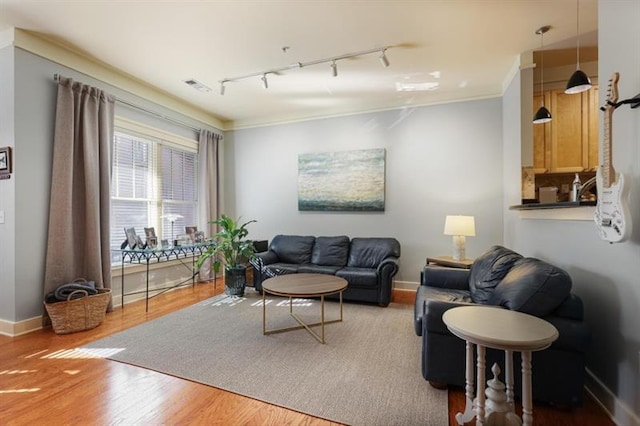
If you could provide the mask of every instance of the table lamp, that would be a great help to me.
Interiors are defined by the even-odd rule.
[[[465,250],[466,246],[465,236],[475,236],[475,224],[473,216],[448,215],[446,218],[444,230],[444,234],[453,236],[453,259],[458,261],[466,258]]]

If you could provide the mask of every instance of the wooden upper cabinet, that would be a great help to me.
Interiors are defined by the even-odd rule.
[[[555,89],[534,95],[534,114],[541,105],[541,96],[545,95],[545,106],[551,111],[552,119],[550,123],[534,125],[533,135],[534,155],[534,168],[536,173],[552,172],[557,173],[578,172],[595,170],[598,164],[598,89],[595,87],[588,91],[578,94],[565,94],[563,89]]]

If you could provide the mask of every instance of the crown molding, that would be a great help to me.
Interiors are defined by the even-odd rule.
[[[19,28],[13,28],[13,45],[20,48],[101,81],[172,110],[186,116],[213,127],[224,130],[225,124],[218,118],[204,111],[163,92],[159,89],[146,83],[107,64],[88,57],[41,35]],[[5,33],[0,33],[0,47],[7,36],[1,36]]]

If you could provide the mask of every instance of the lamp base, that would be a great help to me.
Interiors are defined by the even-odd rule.
[[[452,236],[453,244],[453,256],[452,254],[453,259],[457,261],[464,260],[466,257],[466,241],[465,236]]]

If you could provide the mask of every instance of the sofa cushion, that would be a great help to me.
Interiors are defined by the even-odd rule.
[[[520,254],[501,246],[497,245],[492,247],[486,252],[476,259],[472,265],[469,278],[469,288],[473,302],[483,304],[487,304],[493,293],[495,288],[510,270],[515,262],[523,258]]]
[[[387,257],[400,257],[400,243],[394,238],[353,238],[350,245],[349,254],[348,266],[358,268],[377,268],[380,263]]]
[[[349,249],[349,237],[345,236],[334,236],[330,237],[316,237],[312,252],[311,263],[324,266],[344,266],[347,264]]]
[[[560,268],[535,258],[523,258],[517,261],[502,280],[496,287],[490,299],[489,304],[502,306],[509,309],[541,317],[550,313],[562,304],[565,299],[569,296],[572,284],[571,278],[567,272]]]
[[[378,277],[375,269],[371,268],[366,268],[344,267],[336,272],[336,276],[344,278],[348,281],[348,287],[372,288],[376,288],[378,284]]]
[[[293,264],[306,264],[311,263],[311,254],[314,243],[315,237],[310,236],[282,235],[278,235],[273,238],[269,249],[277,254],[279,262]]]
[[[340,266],[321,265],[309,264],[304,265],[300,265],[298,269],[298,273],[317,273],[324,274],[335,275],[336,271],[340,269]]]

